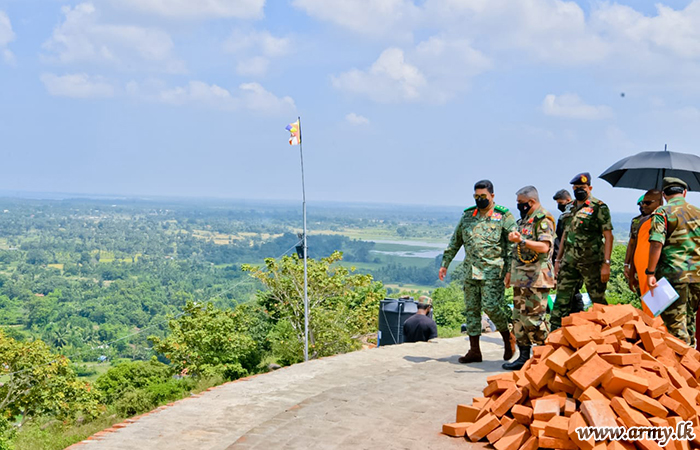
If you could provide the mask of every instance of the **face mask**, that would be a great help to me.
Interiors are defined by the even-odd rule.
[[[565,212],[567,205],[565,204],[558,204],[558,208],[561,212]]]
[[[522,218],[526,217],[528,213],[531,209],[531,205],[528,203],[518,203],[517,205],[517,209],[519,210],[521,218]]]
[[[584,189],[576,189],[575,191],[574,189],[574,193],[576,200],[581,201],[585,201],[588,197],[588,192]]]
[[[487,209],[490,205],[490,200],[486,198],[480,198],[476,200],[476,204],[477,208],[483,210],[483,209]]]

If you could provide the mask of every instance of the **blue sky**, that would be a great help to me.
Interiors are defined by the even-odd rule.
[[[302,115],[308,200],[343,201],[470,206],[473,182],[485,177],[495,182],[498,202],[513,207],[515,190],[530,183],[538,187],[549,208],[551,195],[581,170],[597,175],[618,159],[640,151],[664,149],[697,154],[700,135],[700,1],[652,1],[462,0],[95,0],[83,2],[48,0],[0,0],[0,152],[4,168],[0,190],[267,199],[297,199],[300,193],[298,148],[288,146],[285,125]],[[640,191],[612,189],[603,180],[594,180],[594,194],[619,211],[632,211]]]

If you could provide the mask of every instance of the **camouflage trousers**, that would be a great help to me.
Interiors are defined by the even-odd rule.
[[[605,294],[607,283],[602,283],[600,275],[602,262],[584,263],[578,263],[571,261],[563,260],[557,279],[556,299],[552,309],[550,319],[551,330],[553,331],[561,327],[561,322],[562,318],[568,316],[571,311],[571,301],[575,293],[581,286],[582,281],[585,285],[592,303],[608,304],[605,299]]]
[[[694,347],[696,327],[696,313],[700,304],[700,283],[676,283],[670,282],[679,295],[679,298],[664,311],[661,316],[668,331],[673,335]]]
[[[526,346],[535,345],[543,345],[548,333],[548,325],[545,318],[549,288],[539,288],[513,287],[513,300],[514,304],[513,313],[513,322],[514,332],[518,345]]]
[[[505,303],[505,287],[502,279],[494,280],[466,280],[464,286],[465,293],[466,315],[467,332],[469,336],[479,336],[481,333],[481,318],[482,310],[488,315],[491,320],[496,326],[498,331],[508,331],[509,327],[511,314],[509,306]]]

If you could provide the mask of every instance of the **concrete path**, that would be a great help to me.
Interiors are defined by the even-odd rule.
[[[484,444],[472,444],[463,439],[450,438],[440,433],[442,423],[453,422],[457,403],[470,403],[473,397],[480,396],[488,375],[501,371],[502,344],[499,333],[482,336],[483,363],[462,365],[456,359],[468,349],[468,341],[464,337],[438,340],[434,343],[405,344],[361,351],[296,365],[246,380],[225,384],[194,398],[188,398],[144,416],[125,427],[102,433],[74,447],[83,450],[170,450],[305,449],[456,449],[487,448]]]

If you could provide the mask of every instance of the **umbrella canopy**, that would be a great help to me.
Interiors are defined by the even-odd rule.
[[[623,159],[614,164],[601,174],[600,178],[608,182],[614,187],[623,187],[647,190],[652,189],[661,189],[663,177],[678,177],[687,183],[690,191],[700,191],[700,157],[696,155],[666,151],[658,151],[656,152],[643,152]]]

